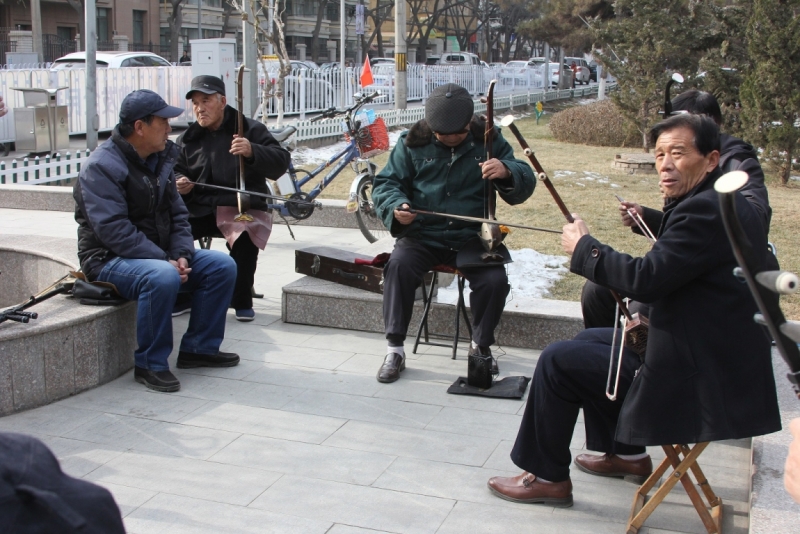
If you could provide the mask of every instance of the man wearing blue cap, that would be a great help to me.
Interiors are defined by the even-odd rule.
[[[238,355],[218,351],[224,335],[226,313],[236,275],[236,264],[225,254],[208,250],[195,250],[186,208],[176,188],[173,170],[179,150],[167,137],[171,130],[168,120],[183,113],[182,109],[168,105],[158,94],[148,90],[131,92],[123,101],[119,114],[120,121],[109,140],[101,145],[90,157],[82,168],[73,193],[76,203],[75,217],[78,224],[78,254],[83,272],[88,280],[112,283],[123,298],[137,301],[137,349],[135,353],[135,380],[156,391],[171,392],[181,389],[179,381],[169,370],[168,358],[173,348],[172,321],[171,312],[179,292],[192,293],[192,313],[188,328],[182,339],[177,362],[177,368],[236,366],[240,360]]]

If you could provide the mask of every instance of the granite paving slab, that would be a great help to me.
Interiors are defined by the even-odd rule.
[[[466,370],[465,344],[453,362],[446,348],[422,347],[418,355],[408,354],[408,369],[396,384],[380,384],[374,379],[387,347],[383,334],[281,323],[282,286],[301,277],[294,272],[294,250],[318,243],[358,251],[365,243],[358,230],[298,227],[294,242],[284,226],[276,225],[266,251],[260,254],[255,286],[267,296],[255,301],[256,321],[241,324],[229,313],[223,350],[241,351],[243,358],[238,367],[223,369],[174,369],[176,349],[169,360],[183,388],[175,394],[156,394],[135,383],[130,372],[102,386],[43,407],[0,418],[0,429],[37,435],[54,451],[66,473],[105,485],[115,495],[129,533],[259,533],[362,534],[420,532],[441,534],[533,532],[540,533],[622,533],[635,486],[620,479],[600,478],[572,469],[576,505],[569,509],[521,505],[497,499],[485,488],[488,477],[520,472],[508,457],[526,401],[447,395],[446,388]],[[733,533],[744,532],[748,522],[749,440],[712,444],[700,459],[710,481],[726,501],[726,527]],[[16,239],[23,227],[38,239],[75,238],[75,224],[70,213],[21,211],[0,208],[0,238]],[[703,528],[681,487],[677,487],[640,532],[644,534],[703,533]],[[505,346],[493,348],[503,374],[533,374],[539,351]],[[585,431],[580,421],[573,434],[572,455],[585,452]],[[174,319],[174,339],[178,342],[189,321],[186,315]],[[783,519],[791,514],[787,506],[773,510]],[[212,249],[225,251],[223,240],[213,240]],[[4,222],[13,217],[17,226],[5,231]],[[649,450],[655,460],[664,456],[658,447]],[[762,532],[794,532],[780,526]],[[774,457],[786,453],[775,444]],[[0,389],[3,385],[3,364],[0,360]]]

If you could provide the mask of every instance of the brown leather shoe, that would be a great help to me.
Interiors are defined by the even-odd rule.
[[[377,381],[384,383],[390,383],[399,379],[401,370],[402,372],[405,368],[405,357],[397,353],[391,353],[387,354],[383,363],[377,374]]]
[[[576,457],[574,461],[575,465],[581,470],[587,473],[599,476],[612,477],[620,477],[629,482],[640,484],[644,483],[653,471],[652,459],[648,456],[638,460],[624,460],[615,455],[607,454],[599,455],[581,454]]]
[[[545,504],[555,507],[569,507],[573,506],[572,484],[569,479],[562,482],[541,482],[532,474],[525,472],[515,477],[492,477],[487,484],[488,488],[496,495],[501,498],[512,502],[534,504]]]

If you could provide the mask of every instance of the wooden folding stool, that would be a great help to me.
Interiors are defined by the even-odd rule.
[[[662,445],[666,457],[637,491],[634,497],[630,516],[626,528],[627,534],[635,534],[675,485],[680,481],[699,515],[709,534],[721,534],[722,500],[715,494],[697,462],[698,458],[710,442],[698,443],[692,448],[686,445]],[[671,465],[673,470],[651,497],[648,500],[648,494]],[[701,487],[708,503],[708,508],[700,496],[688,472],[693,472],[697,484]]]
[[[424,311],[419,325],[417,331],[415,342],[412,353],[416,354],[419,345],[428,345],[446,347],[452,347],[452,359],[456,359],[459,338],[460,326],[460,316],[463,316],[469,335],[471,342],[472,330],[469,318],[467,313],[463,294],[466,281],[462,274],[455,269],[446,265],[438,265],[431,269],[434,275],[431,281],[429,289],[425,287],[425,281],[423,278],[422,289],[422,293],[424,305]],[[444,343],[429,341],[428,319],[432,303],[433,293],[438,281],[438,273],[456,274],[458,280],[458,299],[455,312],[454,329],[453,339],[452,343]],[[424,335],[424,342],[420,339]]]

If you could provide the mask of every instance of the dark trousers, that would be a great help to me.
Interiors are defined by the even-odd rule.
[[[226,245],[237,266],[237,275],[230,307],[237,309],[249,309],[253,307],[252,290],[257,263],[259,249],[251,240],[248,232],[243,232],[232,247]],[[217,226],[215,214],[211,214],[206,216],[189,219],[192,229],[193,238],[198,239],[202,237],[223,237]]]
[[[645,452],[646,448],[616,442],[614,437],[620,410],[640,363],[638,355],[626,348],[624,353],[617,400],[612,402],[605,396],[613,328],[584,330],[572,340],[553,343],[542,352],[536,366],[526,407],[516,441],[511,453],[511,459],[520,468],[546,480],[557,482],[568,480],[571,455],[569,447],[580,408],[583,408],[587,442],[587,449],[612,454],[637,454]]]
[[[433,267],[442,264],[456,267],[456,251],[430,247],[410,238],[403,238],[398,240],[384,269],[383,311],[386,337],[390,344],[401,346],[407,333],[412,314],[416,289],[420,284],[424,275]],[[507,296],[510,290],[507,275],[503,265],[466,268],[460,270],[469,283],[471,292],[470,299],[473,327],[473,340],[480,346],[487,347],[495,343],[494,331],[500,320]]]
[[[617,319],[619,314],[615,316],[616,302],[612,295],[610,290],[587,279],[582,289],[581,298],[581,305],[585,328],[611,328],[618,325]],[[628,305],[630,313],[639,313],[645,316],[648,316],[648,306],[639,302],[631,301]]]

